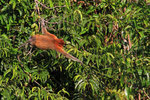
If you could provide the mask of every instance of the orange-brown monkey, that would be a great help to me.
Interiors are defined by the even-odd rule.
[[[39,35],[39,34],[32,36],[29,40],[30,44],[36,46],[38,48],[45,50],[49,49],[56,50],[56,51],[61,53],[66,57],[72,59],[74,61],[76,61],[82,64],[83,64],[82,61],[81,61],[75,57],[69,54],[63,50],[63,45],[65,44],[63,40],[62,39],[58,39],[55,35],[48,32],[46,28],[44,23],[44,19],[42,19],[41,23],[42,31],[43,35]]]

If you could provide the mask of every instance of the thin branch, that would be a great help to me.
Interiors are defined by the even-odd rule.
[[[40,11],[38,5],[39,1],[38,3],[38,0],[35,0],[36,7],[38,14],[39,15],[40,15]]]
[[[26,57],[30,54],[32,54],[32,52],[31,52],[33,48],[33,46],[31,46],[31,48],[25,57]]]
[[[27,74],[29,77],[29,82],[28,82],[29,84],[32,79],[31,74],[29,74],[29,73],[24,71],[24,69],[23,64],[22,64],[20,59],[20,55],[17,55],[17,58],[20,64],[21,64],[21,68],[25,74]],[[35,83],[41,87],[42,87],[41,83],[40,85],[35,79],[34,81]]]
[[[130,50],[132,46],[132,42],[131,44],[129,33],[128,35],[128,40],[129,48]]]
[[[35,0],[36,8],[38,14],[40,17],[40,11],[38,5],[39,4],[38,0]],[[39,29],[37,30],[40,30],[40,20],[39,23]]]
[[[149,100],[150,100],[150,98],[147,93],[143,90],[144,94],[146,95]]]
[[[138,100],[141,100],[141,95],[142,94],[138,93]]]

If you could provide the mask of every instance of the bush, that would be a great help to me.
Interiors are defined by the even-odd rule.
[[[60,99],[82,99],[86,100],[117,99],[121,100],[140,99],[150,99],[150,75],[150,50],[149,52],[150,45],[149,36],[150,30],[150,6],[148,5],[148,1],[139,0],[135,2],[129,2],[129,0],[101,0],[97,1],[93,0],[84,1],[72,0],[38,0],[38,5],[40,13],[37,12],[36,0],[35,1],[25,0],[1,0],[0,5],[0,72],[0,93],[1,99],[53,99],[51,100]],[[31,48],[28,44],[19,49],[18,47],[29,39],[31,35],[41,34],[39,23],[39,18],[42,17],[46,20],[46,24],[48,31],[60,38],[61,38],[66,42],[65,50],[76,57],[83,61],[84,65],[70,60],[53,50],[41,50],[34,47],[31,54],[28,54]]]

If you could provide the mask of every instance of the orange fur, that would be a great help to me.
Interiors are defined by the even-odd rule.
[[[56,45],[55,48],[55,50],[59,52],[65,56],[65,57],[69,58],[74,61],[76,61],[82,64],[83,64],[82,61],[81,61],[75,57],[71,55],[66,52],[60,47]]]
[[[30,40],[30,44],[36,46],[36,47],[41,49],[44,50],[50,49],[54,50],[55,48],[54,47],[55,45],[54,44],[55,40],[48,37],[49,36],[41,35],[37,34],[37,35],[32,36]]]
[[[65,57],[72,59],[74,61],[76,61],[82,64],[83,64],[82,61],[81,61],[75,57],[69,54],[63,50],[63,45],[65,44],[63,40],[62,39],[58,39],[55,35],[48,32],[44,25],[42,25],[42,31],[43,35],[39,35],[39,34],[32,36],[29,41],[30,41],[30,44],[36,46],[36,47],[41,49],[44,50],[50,49],[55,50],[58,52],[62,53]]]

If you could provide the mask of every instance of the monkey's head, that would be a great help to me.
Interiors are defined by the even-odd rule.
[[[58,39],[57,41],[59,46],[62,47],[66,44],[65,43],[62,39]]]

